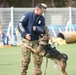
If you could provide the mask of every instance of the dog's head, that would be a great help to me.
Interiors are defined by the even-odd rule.
[[[44,34],[41,38],[40,36],[39,43],[41,45],[47,45],[48,44],[48,40],[47,35]]]
[[[43,35],[42,33],[39,39],[39,44],[42,45],[47,45],[50,37],[49,33],[49,29],[46,27],[45,26],[45,30]]]

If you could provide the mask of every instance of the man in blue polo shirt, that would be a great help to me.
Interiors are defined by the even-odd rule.
[[[34,70],[33,75],[41,75],[42,71],[41,73],[41,70],[42,58],[43,60],[42,56],[39,55],[32,52],[31,52],[32,51],[27,48],[26,49],[26,45],[28,45],[33,48],[36,49],[38,45],[39,35],[44,33],[45,27],[45,19],[42,15],[45,11],[47,7],[47,5],[43,3],[38,3],[35,7],[33,11],[25,13],[21,18],[19,21],[18,28],[19,31],[22,37],[22,43],[23,41],[22,46],[22,53],[23,57],[22,64],[22,73],[20,74],[25,75],[27,74],[28,67],[30,62],[31,53],[33,54],[34,62]]]

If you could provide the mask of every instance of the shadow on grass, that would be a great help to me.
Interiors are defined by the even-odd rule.
[[[76,75],[76,74],[68,74],[71,75]]]

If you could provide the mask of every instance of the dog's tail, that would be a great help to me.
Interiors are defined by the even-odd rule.
[[[68,56],[66,54],[62,53],[61,53],[66,61],[68,60]]]

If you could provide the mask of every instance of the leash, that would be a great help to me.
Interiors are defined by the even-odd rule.
[[[46,75],[46,72],[48,64],[48,58],[46,58],[46,63],[44,75]]]

